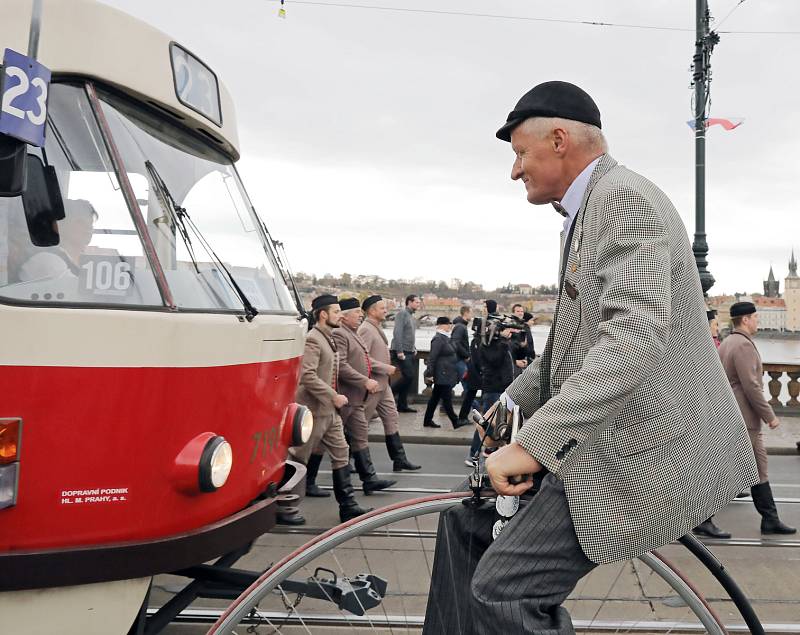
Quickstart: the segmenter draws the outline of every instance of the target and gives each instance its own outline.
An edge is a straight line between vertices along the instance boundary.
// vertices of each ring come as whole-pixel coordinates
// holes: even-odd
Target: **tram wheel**
[[[432,541],[434,532],[420,530],[420,519],[447,510],[469,496],[469,492],[457,492],[406,501],[377,510],[331,529],[317,536],[277,562],[266,571],[225,610],[207,635],[240,634],[245,630],[268,635],[275,633],[337,633],[344,632],[399,633],[415,632],[421,629],[424,616],[424,602],[416,601],[399,593],[389,608],[384,601],[367,607],[357,599],[355,612],[330,606],[342,602],[336,591],[322,590],[314,594],[318,599],[315,606],[304,607],[306,596],[298,587],[304,580],[322,588],[335,577],[340,577],[361,572],[358,565],[370,562],[367,553],[373,539],[386,538],[414,540],[417,535],[429,576],[432,563]],[[719,617],[689,580],[658,552],[651,552],[634,561],[625,562],[622,567],[632,567],[640,585],[645,578],[651,586],[655,577],[661,587],[670,589],[700,623],[708,634],[723,635],[727,632]],[[681,626],[696,628],[697,624],[666,619],[609,620],[598,607],[590,619],[574,619],[577,632],[644,632],[681,632]],[[377,555],[374,570],[367,573],[379,577],[382,569],[392,566],[385,557]],[[410,519],[415,522],[416,532],[390,526]],[[652,607],[654,599],[663,600],[663,591],[647,600]],[[649,573],[644,577],[637,563],[643,564]],[[267,626],[268,631],[257,630],[259,625]],[[342,547],[341,559],[335,551]],[[356,540],[357,546],[345,547]]]

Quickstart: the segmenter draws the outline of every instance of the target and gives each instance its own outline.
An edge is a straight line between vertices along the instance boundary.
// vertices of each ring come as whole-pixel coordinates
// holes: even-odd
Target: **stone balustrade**
[[[800,394],[800,365],[792,364],[785,364],[763,363],[765,374],[770,378],[767,384],[770,396],[769,402],[778,416],[785,414],[800,414],[800,402],[797,398]],[[788,382],[784,384],[782,379],[785,374],[788,378]]]
[[[800,369],[800,365],[791,364],[764,363],[765,385],[769,392],[770,397],[769,402],[778,416],[785,415],[800,415]],[[430,393],[430,389],[421,381],[428,355],[428,351],[419,351],[417,355],[418,359],[417,368],[417,376],[409,394],[410,400],[417,403],[426,401]],[[455,391],[456,400],[460,397],[461,386],[456,386]]]

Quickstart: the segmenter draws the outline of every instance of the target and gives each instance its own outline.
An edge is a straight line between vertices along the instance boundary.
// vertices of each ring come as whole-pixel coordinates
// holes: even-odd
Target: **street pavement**
[[[800,632],[800,537],[771,537],[764,546],[744,546],[739,539],[760,540],[759,518],[748,498],[732,502],[716,516],[716,523],[733,533],[732,545],[714,545],[710,547],[750,598],[763,623],[775,625],[771,632]],[[395,524],[391,528],[412,531],[408,536],[362,538],[348,542],[298,572],[299,579],[312,575],[317,565],[350,575],[373,573],[388,579],[389,589],[381,607],[372,610],[378,614],[423,616],[435,541],[428,535],[413,538],[413,532],[433,532],[436,525],[435,515]],[[672,591],[640,563],[627,562],[598,568],[580,582],[567,605],[575,620],[619,621],[646,620],[686,623],[697,622]],[[424,466],[420,472],[393,473],[383,443],[371,443],[371,452],[380,476],[398,480],[392,491],[365,496],[359,491],[357,497],[360,504],[378,507],[455,488],[470,470],[464,464],[466,440],[462,446],[435,444],[406,444],[409,459]],[[800,456],[770,456],[770,476],[782,519],[793,526],[800,526]],[[726,600],[724,591],[683,547],[671,544],[660,551],[697,584],[727,625],[743,624],[732,603]],[[261,536],[252,551],[236,565],[260,571],[313,536],[279,531]],[[300,506],[308,521],[302,532],[319,532],[338,523],[337,506],[333,499],[306,499]],[[159,575],[150,604],[162,605],[179,586],[180,579]],[[330,603],[304,599],[298,608],[317,613],[339,613]],[[262,603],[262,609],[286,612],[283,600],[276,596]],[[166,633],[204,633],[206,628],[173,625]],[[324,460],[318,483],[330,486],[329,463]],[[310,632],[343,633],[354,630],[346,625],[342,628],[310,628]],[[225,601],[199,600],[194,606],[224,608]],[[420,631],[395,628],[391,630],[376,628],[374,632],[401,633]],[[282,633],[309,632],[303,628],[283,628]],[[254,632],[265,634],[274,631],[265,625]]]

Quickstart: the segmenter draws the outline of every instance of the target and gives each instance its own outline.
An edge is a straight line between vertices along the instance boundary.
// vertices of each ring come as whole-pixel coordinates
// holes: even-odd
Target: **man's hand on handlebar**
[[[510,496],[520,496],[534,485],[531,479],[515,484],[510,482],[541,471],[542,465],[515,441],[490,454],[485,464],[488,475],[495,491],[499,494]]]

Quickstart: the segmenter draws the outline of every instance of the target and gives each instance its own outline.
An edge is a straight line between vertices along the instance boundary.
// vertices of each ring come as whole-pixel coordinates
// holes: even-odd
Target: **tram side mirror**
[[[26,178],[26,143],[0,133],[0,197],[12,197],[19,196],[24,190]]]
[[[27,169],[27,182],[22,197],[23,206],[30,237],[33,245],[41,247],[55,246],[59,244],[59,235],[56,222],[65,218],[64,202],[61,193],[55,168],[51,166],[46,166],[38,156],[29,154],[26,159]]]

